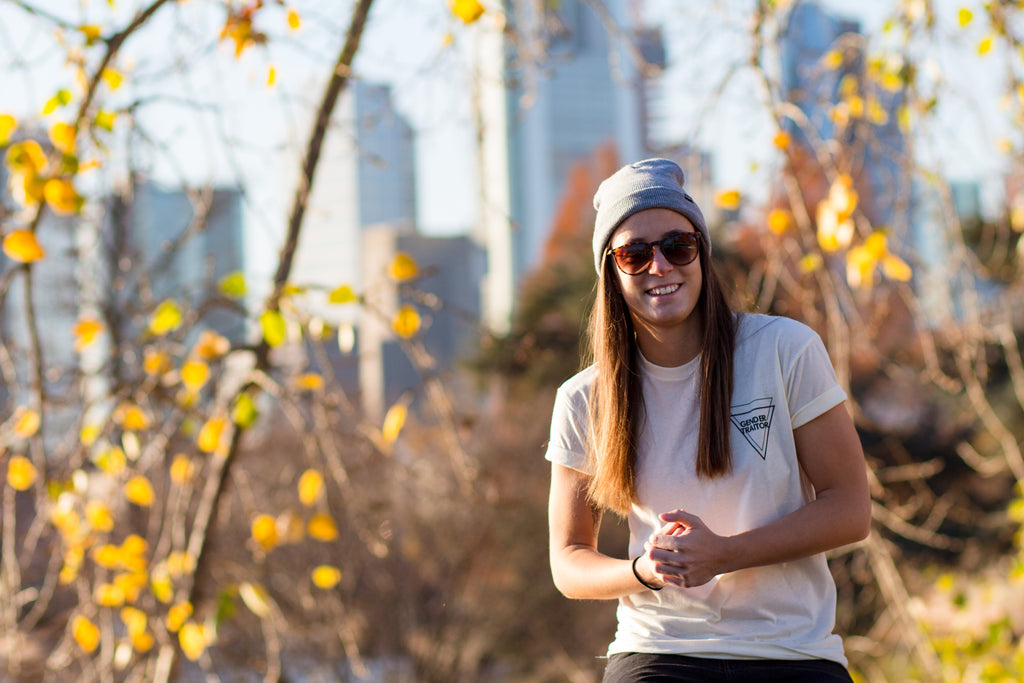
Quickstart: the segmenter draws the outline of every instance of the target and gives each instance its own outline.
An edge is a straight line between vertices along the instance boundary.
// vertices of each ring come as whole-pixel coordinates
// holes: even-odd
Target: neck
[[[701,351],[703,343],[704,329],[703,321],[699,319],[692,319],[690,324],[686,324],[667,329],[644,325],[634,318],[634,328],[638,345],[645,358],[654,364],[665,367],[675,367],[683,365],[694,359]]]

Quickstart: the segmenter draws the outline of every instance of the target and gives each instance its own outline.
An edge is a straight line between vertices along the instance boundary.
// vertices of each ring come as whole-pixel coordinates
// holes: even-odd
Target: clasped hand
[[[660,582],[683,587],[695,587],[705,584],[718,574],[727,571],[726,563],[728,544],[728,539],[713,533],[700,518],[679,509],[659,515],[664,525],[651,536],[645,545],[647,557]]]

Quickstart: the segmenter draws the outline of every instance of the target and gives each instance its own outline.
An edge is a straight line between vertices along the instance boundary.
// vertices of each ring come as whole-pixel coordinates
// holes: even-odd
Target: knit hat
[[[700,234],[709,252],[711,247],[708,231],[701,210],[690,196],[683,190],[684,176],[682,169],[675,163],[666,159],[649,159],[624,166],[600,184],[593,201],[597,214],[593,239],[595,267],[599,274],[605,251],[612,234],[619,225],[630,216],[642,210],[653,208],[663,208],[673,210],[688,219]]]

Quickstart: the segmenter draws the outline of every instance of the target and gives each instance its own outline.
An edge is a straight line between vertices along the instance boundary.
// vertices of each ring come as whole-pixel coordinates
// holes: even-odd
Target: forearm
[[[727,538],[724,570],[728,571],[793,561],[862,540],[868,534],[870,527],[870,499],[852,492],[825,491],[813,501],[773,523]]]
[[[633,572],[631,560],[612,558],[589,546],[567,546],[551,549],[551,564],[552,574],[556,587],[567,597],[575,599],[617,599],[624,596],[637,593],[649,589],[639,583]],[[649,583],[659,583],[646,561],[642,560],[638,565],[638,570]]]

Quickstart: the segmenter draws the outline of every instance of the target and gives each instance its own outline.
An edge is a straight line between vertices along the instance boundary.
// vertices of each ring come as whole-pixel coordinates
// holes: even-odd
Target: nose
[[[652,261],[647,271],[658,276],[659,275],[668,272],[675,268],[675,266],[669,262],[662,252],[660,245],[655,245],[654,248]]]

